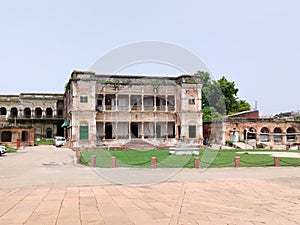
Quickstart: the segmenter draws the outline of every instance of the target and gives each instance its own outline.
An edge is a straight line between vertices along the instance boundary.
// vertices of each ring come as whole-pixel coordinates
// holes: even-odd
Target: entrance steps
[[[249,149],[249,150],[254,148],[250,145],[242,142],[234,142],[233,145],[235,148],[245,149]]]
[[[125,144],[126,149],[139,150],[152,150],[157,148],[153,145],[144,141],[145,140],[139,139],[133,139],[131,140]]]

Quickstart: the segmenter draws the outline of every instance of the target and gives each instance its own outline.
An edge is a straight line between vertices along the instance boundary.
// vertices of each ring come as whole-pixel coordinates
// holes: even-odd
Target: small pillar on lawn
[[[116,157],[111,157],[111,168],[116,168]]]
[[[90,158],[90,165],[91,167],[95,167],[96,165],[96,156],[95,155],[91,155]]]
[[[200,166],[200,162],[199,157],[195,157],[194,160],[194,168],[199,168]]]
[[[240,167],[240,157],[236,156],[234,160],[235,162],[235,167],[238,168]]]
[[[276,167],[280,167],[280,158],[275,156],[274,159],[274,166]]]
[[[156,168],[156,157],[152,157],[151,160],[151,168]]]
[[[77,164],[81,164],[81,153],[78,149],[76,152],[77,162]]]

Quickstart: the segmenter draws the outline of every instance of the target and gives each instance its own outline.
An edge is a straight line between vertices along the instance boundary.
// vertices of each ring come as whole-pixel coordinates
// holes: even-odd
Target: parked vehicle
[[[2,154],[6,154],[6,146],[0,145],[0,157]]]
[[[55,138],[54,136],[54,144],[56,147],[60,147],[64,145],[66,143],[66,139],[65,138],[60,136],[56,136]]]

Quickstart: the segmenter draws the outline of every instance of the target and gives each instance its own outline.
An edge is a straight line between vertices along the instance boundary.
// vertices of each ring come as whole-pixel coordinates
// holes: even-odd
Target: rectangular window
[[[196,125],[189,125],[189,138],[196,138]]]
[[[191,105],[195,105],[195,98],[192,96],[190,96],[188,100],[188,104]]]
[[[88,140],[88,126],[80,126],[80,140]]]
[[[88,96],[84,95],[83,95],[81,96],[80,97],[80,103],[87,103],[88,101]]]

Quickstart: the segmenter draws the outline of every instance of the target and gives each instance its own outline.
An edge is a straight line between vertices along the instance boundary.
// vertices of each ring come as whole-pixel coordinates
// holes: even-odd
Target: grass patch
[[[117,160],[117,167],[150,168],[151,166],[151,157],[156,157],[157,161],[157,168],[169,168],[173,167],[178,168],[184,167],[185,168],[194,168],[194,156],[183,156],[169,155],[169,150],[151,150],[147,151],[143,150],[140,151],[136,150],[98,150],[96,151],[82,151],[81,154],[82,158],[81,159],[83,165],[89,165],[91,155],[96,155],[96,166],[108,168],[111,166],[111,157],[114,156]],[[257,167],[274,166],[274,157],[270,155],[254,154],[247,154],[249,151],[254,152],[257,150],[251,150],[247,151],[246,154],[240,154],[236,152],[243,152],[246,150],[237,149],[232,150],[200,150],[199,152],[200,166],[204,168],[208,167],[211,168],[234,167],[234,160],[236,156],[239,156],[241,160],[241,167]],[[281,166],[300,166],[300,158],[285,158],[281,157]],[[300,152],[299,150],[295,151],[287,151],[290,152]],[[287,152],[285,149],[281,152]]]
[[[17,152],[18,149],[17,148],[7,147],[6,148],[7,153],[13,153]]]
[[[39,141],[35,141],[35,145],[54,145],[54,140],[52,139],[40,139]]]

